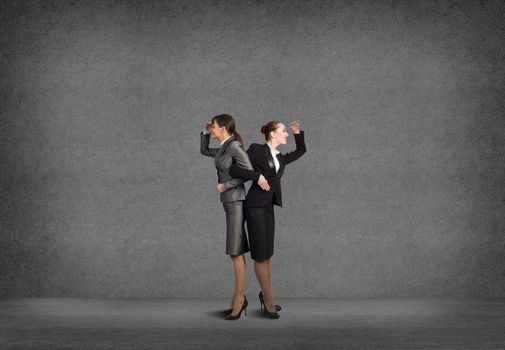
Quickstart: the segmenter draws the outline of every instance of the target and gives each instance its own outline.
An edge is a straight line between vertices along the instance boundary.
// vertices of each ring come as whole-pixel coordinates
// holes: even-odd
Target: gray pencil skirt
[[[240,255],[249,252],[249,247],[245,230],[244,224],[243,201],[234,201],[230,202],[222,202],[226,216],[226,226],[227,230],[226,239],[226,254],[233,256]]]

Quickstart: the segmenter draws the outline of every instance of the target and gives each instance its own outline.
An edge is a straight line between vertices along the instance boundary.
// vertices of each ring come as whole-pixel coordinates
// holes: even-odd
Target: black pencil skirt
[[[261,261],[269,258],[273,255],[274,249],[275,218],[273,204],[268,206],[253,208],[244,208],[245,216],[249,239],[249,246],[252,260]]]

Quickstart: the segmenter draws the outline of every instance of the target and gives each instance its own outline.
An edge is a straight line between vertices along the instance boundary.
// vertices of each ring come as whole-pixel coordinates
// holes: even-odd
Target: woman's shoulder
[[[232,143],[231,141],[230,147],[232,150],[237,149],[239,148],[243,150],[243,145],[239,142],[235,140]]]
[[[250,151],[251,150],[254,150],[262,148],[264,146],[263,144],[253,143],[249,146]]]

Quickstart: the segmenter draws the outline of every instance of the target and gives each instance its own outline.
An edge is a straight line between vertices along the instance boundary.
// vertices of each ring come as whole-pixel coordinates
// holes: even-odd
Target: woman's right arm
[[[209,148],[210,136],[209,128],[211,124],[211,122],[206,122],[204,125],[203,132],[201,132],[201,136],[200,153],[205,156],[213,157],[213,159],[218,152],[220,150],[217,148]]]
[[[214,158],[217,153],[218,153],[219,149],[217,148],[209,148],[210,134],[206,134],[202,132],[201,134],[201,138],[200,153],[205,156],[212,157]]]

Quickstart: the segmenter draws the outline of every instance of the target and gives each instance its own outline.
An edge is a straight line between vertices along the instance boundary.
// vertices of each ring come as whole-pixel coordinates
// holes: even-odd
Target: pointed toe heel
[[[240,310],[238,314],[237,315],[233,315],[231,310],[230,313],[224,316],[224,320],[236,320],[240,318],[243,311],[244,313],[244,315],[247,316],[247,310],[248,302],[245,295],[244,296],[244,301]],[[229,310],[225,310],[224,312],[228,311]]]
[[[279,319],[280,317],[280,316],[277,311],[273,312],[270,312],[268,311],[264,302],[263,295],[261,291],[259,295],[261,309],[262,309],[264,314],[266,318],[273,319]],[[277,309],[277,305],[275,305],[276,311]]]
[[[261,290],[258,296],[260,300],[260,304],[262,310],[263,308],[264,302],[263,295],[262,291]],[[282,310],[282,307],[279,305],[275,305],[275,308],[277,312]]]

